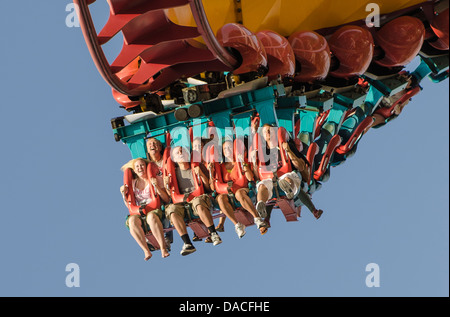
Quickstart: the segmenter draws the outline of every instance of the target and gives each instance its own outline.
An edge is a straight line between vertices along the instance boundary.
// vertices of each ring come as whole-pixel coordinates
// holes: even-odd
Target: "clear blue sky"
[[[79,28],[67,28],[65,22],[67,1],[2,1],[0,7],[3,17],[0,21],[3,42],[0,55],[3,66],[1,72],[1,133],[3,141],[0,158],[3,169],[0,187],[2,219],[0,223],[0,296],[231,296],[293,296],[449,296],[449,109],[448,80],[436,85],[427,80],[422,83],[424,90],[406,107],[401,116],[381,129],[369,131],[360,142],[356,155],[343,164],[331,170],[331,178],[313,197],[314,203],[325,211],[319,221],[305,209],[299,222],[287,223],[280,212],[274,212],[270,231],[262,237],[254,226],[248,228],[246,236],[239,241],[229,221],[219,246],[196,242],[197,252],[187,257],[180,256],[181,240],[176,233],[171,256],[163,260],[157,251],[149,262],[145,262],[141,251],[124,225],[126,211],[119,192],[122,180],[121,165],[131,158],[127,146],[114,141],[109,119],[125,114],[111,96],[111,90],[98,73],[92,61]],[[374,262],[380,267],[380,288],[366,288],[366,266]],[[66,266],[74,262],[80,267],[80,287],[66,287]],[[94,5],[98,28],[105,23],[109,8],[102,2]],[[118,53],[120,41],[107,48]]]

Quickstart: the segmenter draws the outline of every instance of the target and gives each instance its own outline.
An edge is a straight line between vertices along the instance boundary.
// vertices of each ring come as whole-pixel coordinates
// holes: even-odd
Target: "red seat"
[[[315,137],[318,137],[320,134],[321,129],[323,125],[326,121],[330,112],[331,109],[330,109],[319,114],[319,115],[316,122],[314,134]]]
[[[421,90],[422,89],[418,86],[411,89],[406,90],[405,88],[404,92],[404,95],[393,103],[390,107],[382,107],[376,110],[374,113],[382,116],[386,119],[392,116],[395,106],[400,105],[404,103],[409,99],[418,94]]]
[[[178,184],[176,178],[175,164],[172,160],[170,156],[170,146],[167,146],[164,153],[164,160],[165,164],[164,171],[164,177],[169,177],[169,183],[170,195],[174,204],[178,203],[189,202],[196,197],[204,194],[204,190],[203,185],[201,181],[193,169],[200,164],[192,161],[191,164],[191,172],[194,179],[196,188],[193,192],[186,196],[179,191]]]
[[[282,127],[278,127],[277,134],[278,146],[280,150],[282,166],[277,170],[276,175],[278,178],[285,174],[292,171],[292,167],[291,162],[286,152],[282,147],[282,143],[286,142],[289,138],[288,132]],[[258,132],[253,139],[253,148],[257,150],[258,156],[258,175],[261,180],[270,178],[271,180],[274,176],[274,173],[270,169],[264,165],[264,154],[262,149],[266,149],[262,145],[264,141],[262,137]]]
[[[210,156],[214,164],[214,169],[215,173],[214,176],[215,182],[214,184],[216,193],[219,194],[226,194],[224,195],[233,194],[234,195],[238,189],[243,188],[248,188],[248,181],[243,171],[242,166],[237,160],[237,153],[242,153],[243,154],[245,150],[245,146],[242,140],[236,138],[233,143],[234,150],[233,151],[234,159],[236,163],[233,172],[234,174],[233,181],[230,183],[224,180],[224,176],[226,172],[223,164],[216,161],[213,146],[210,150]],[[235,216],[238,222],[239,222],[246,226],[249,226],[254,224],[253,216],[249,212],[245,210],[241,207],[235,208]],[[249,163],[246,159],[244,163]]]
[[[233,153],[235,162],[234,175],[232,183],[230,188],[227,181],[224,181],[225,169],[223,164],[215,160],[214,149],[212,146],[211,151],[211,157],[213,158],[215,174],[215,189],[218,194],[228,194],[230,190],[234,194],[238,189],[243,188],[248,188],[248,181],[243,170],[242,164],[238,162],[236,157],[237,153],[244,153],[245,147],[242,140],[236,138],[233,143],[234,150]],[[242,163],[249,163],[244,157],[245,161]]]
[[[331,139],[321,160],[320,164],[318,168],[314,173],[314,179],[318,181],[320,181],[324,175],[328,168],[330,163],[331,157],[336,149],[340,144],[342,140],[342,138],[338,135],[334,135]]]
[[[123,181],[128,189],[127,195],[125,195],[125,199],[127,203],[130,215],[139,215],[143,214],[145,215],[152,210],[161,208],[161,204],[159,196],[157,195],[153,186],[150,186],[151,202],[143,207],[136,204],[133,188],[133,171],[129,168],[124,171]],[[147,175],[149,178],[153,177],[152,169],[150,163],[147,166]]]
[[[278,145],[281,155],[282,166],[278,169],[276,173],[270,170],[264,165],[262,151],[263,147],[261,145],[263,141],[262,137],[257,133],[254,138],[253,148],[257,150],[259,155],[258,164],[259,180],[267,179],[271,179],[275,176],[278,178],[287,173],[292,171],[292,164],[286,152],[282,147],[283,143],[288,141],[289,135],[285,128],[281,127],[278,127],[277,135]],[[297,221],[297,218],[300,214],[300,207],[295,207],[293,200],[288,200],[284,197],[276,197],[276,204],[282,212],[287,222],[293,221]],[[278,193],[278,189],[274,186],[273,190]]]
[[[312,178],[313,180],[314,174],[314,159],[317,154],[318,154],[319,150],[318,144],[314,142],[308,147],[308,152],[307,150],[306,158],[309,164],[307,172],[308,178],[307,178],[303,180],[306,184],[310,185]]]
[[[362,135],[368,131],[374,122],[374,120],[372,116],[365,118],[357,127],[353,132],[348,141],[344,144],[340,145],[336,148],[336,152],[343,155],[350,151],[358,140],[359,140]]]
[[[193,192],[186,196],[179,191],[178,184],[176,180],[175,164],[172,160],[170,156],[170,152],[171,150],[170,146],[166,146],[163,157],[164,165],[164,177],[169,177],[169,182],[168,187],[172,203],[177,203],[190,202],[196,197],[204,194],[204,190],[202,182],[199,178],[194,171],[194,168],[200,164],[192,161],[191,163],[191,171],[195,181],[196,188]],[[192,219],[190,214],[188,217],[187,225],[200,239],[205,238],[209,236],[209,231],[199,218]],[[170,139],[168,136],[167,144],[170,144]]]
[[[137,205],[136,202],[133,189],[133,171],[129,168],[124,171],[124,183],[128,188],[127,196],[125,194],[125,199],[127,203],[130,215],[141,215],[141,212],[146,215],[149,212],[155,209],[161,209],[161,204],[160,197],[156,193],[154,187],[150,184],[150,193],[152,198],[150,203],[143,208]],[[150,231],[146,233],[147,240],[156,248],[154,249],[159,249],[160,247],[156,239],[153,235],[151,231]],[[150,163],[147,167],[147,172],[148,178],[154,177]],[[172,230],[171,228],[166,230]]]

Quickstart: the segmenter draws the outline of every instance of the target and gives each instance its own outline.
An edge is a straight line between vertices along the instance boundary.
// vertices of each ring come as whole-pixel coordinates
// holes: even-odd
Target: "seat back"
[[[124,172],[123,180],[124,184],[128,187],[128,191],[125,197],[129,211],[130,215],[139,215],[142,207],[143,206],[137,205],[134,193],[133,182],[133,172],[131,168],[127,168]],[[150,190],[151,200],[149,204],[145,205],[143,212],[146,214],[152,210],[161,208],[161,204],[160,197],[156,193],[154,186],[150,185]],[[150,164],[147,164],[147,170],[148,182],[150,183],[149,179],[155,176],[152,171]]]
[[[263,145],[265,142],[259,131],[255,136],[253,140],[253,148],[256,149],[258,154],[257,159],[259,179],[263,180],[268,178],[272,179],[275,171],[272,171],[269,166],[265,166],[266,157],[265,153],[264,153],[266,149]],[[278,127],[277,133],[278,147],[280,149],[281,161],[281,166],[277,169],[276,174],[279,177],[287,173],[292,171],[292,167],[291,162],[286,152],[282,147],[282,143],[289,141],[289,135],[287,131],[282,127]]]
[[[215,191],[219,194],[227,194],[229,193],[228,189],[230,189],[233,194],[239,189],[248,187],[248,181],[243,170],[243,164],[248,162],[244,154],[245,152],[245,145],[241,139],[235,139],[233,142],[233,155],[235,164],[232,173],[232,184],[224,180],[224,176],[226,172],[223,162],[220,163],[215,160],[216,156],[214,153],[214,147],[211,147],[210,155],[214,164],[215,176],[214,174],[215,182]],[[242,153],[244,157],[244,162],[239,162],[237,157],[238,153]]]
[[[190,169],[194,180],[195,186],[195,190],[188,195],[186,195],[180,192],[178,183],[176,177],[176,163],[172,159],[170,153],[171,149],[168,145],[165,150],[164,155],[165,168],[164,169],[164,177],[169,177],[169,181],[168,188],[173,203],[190,202],[194,198],[203,194],[204,194],[204,190],[203,185],[199,176],[195,173],[194,168],[200,164],[191,160],[190,164],[191,168]]]

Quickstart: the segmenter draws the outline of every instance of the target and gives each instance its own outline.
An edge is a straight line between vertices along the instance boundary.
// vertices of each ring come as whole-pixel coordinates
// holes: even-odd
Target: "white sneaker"
[[[260,227],[265,227],[267,228],[268,226],[266,222],[261,219],[263,218],[257,217],[259,218],[254,218],[254,222],[257,226],[258,229],[262,228]]]
[[[179,253],[183,256],[185,256],[192,253],[196,251],[196,248],[191,244],[187,244],[185,243],[182,248],[181,252]]]
[[[214,246],[219,244],[223,242],[222,241],[220,237],[217,232],[212,232],[210,235],[213,242],[213,244]]]
[[[245,228],[245,227],[242,223],[238,222],[235,226],[235,230],[240,240],[246,233]]]
[[[261,218],[265,218],[267,217],[266,204],[262,201],[258,201],[258,203],[256,205],[256,209],[258,213]]]
[[[287,180],[283,179],[281,181],[280,179],[278,183],[280,187],[286,195],[286,198],[290,200],[291,199],[294,197],[294,192],[291,185],[290,184]]]

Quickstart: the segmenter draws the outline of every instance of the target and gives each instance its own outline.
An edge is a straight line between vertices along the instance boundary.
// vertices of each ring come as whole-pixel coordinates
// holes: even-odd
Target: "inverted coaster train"
[[[80,23],[86,42],[99,73],[112,88],[112,95],[127,114],[111,120],[115,140],[127,144],[133,158],[147,157],[146,138],[155,137],[167,148],[189,142],[196,136],[208,138],[212,134],[220,138],[230,134],[235,140],[244,137],[250,140],[246,145],[250,149],[258,144],[250,128],[252,123],[267,124],[278,127],[278,142],[292,139],[309,164],[308,176],[304,181],[307,192],[311,195],[329,179],[331,167],[341,164],[354,154],[361,137],[372,128],[379,128],[400,114],[406,104],[423,89],[420,84],[425,77],[437,84],[448,77],[449,21],[448,1],[430,0],[379,1],[375,4],[361,0],[324,0],[307,2],[292,0],[223,0],[108,0],[110,15],[106,25],[97,33],[88,7],[96,0],[73,0],[78,10]],[[282,210],[287,221],[298,221],[302,204],[294,199],[288,200],[280,188],[275,188],[276,194],[272,205]],[[102,46],[120,33],[123,37],[123,47],[111,64],[105,56]],[[209,234],[199,219],[191,217],[185,220],[201,239]],[[239,219],[246,225],[254,224],[245,211],[238,209]],[[415,58],[421,59],[416,70],[407,71],[406,67]],[[173,137],[179,129],[187,130],[187,137]],[[147,237],[157,247],[150,232]]]

